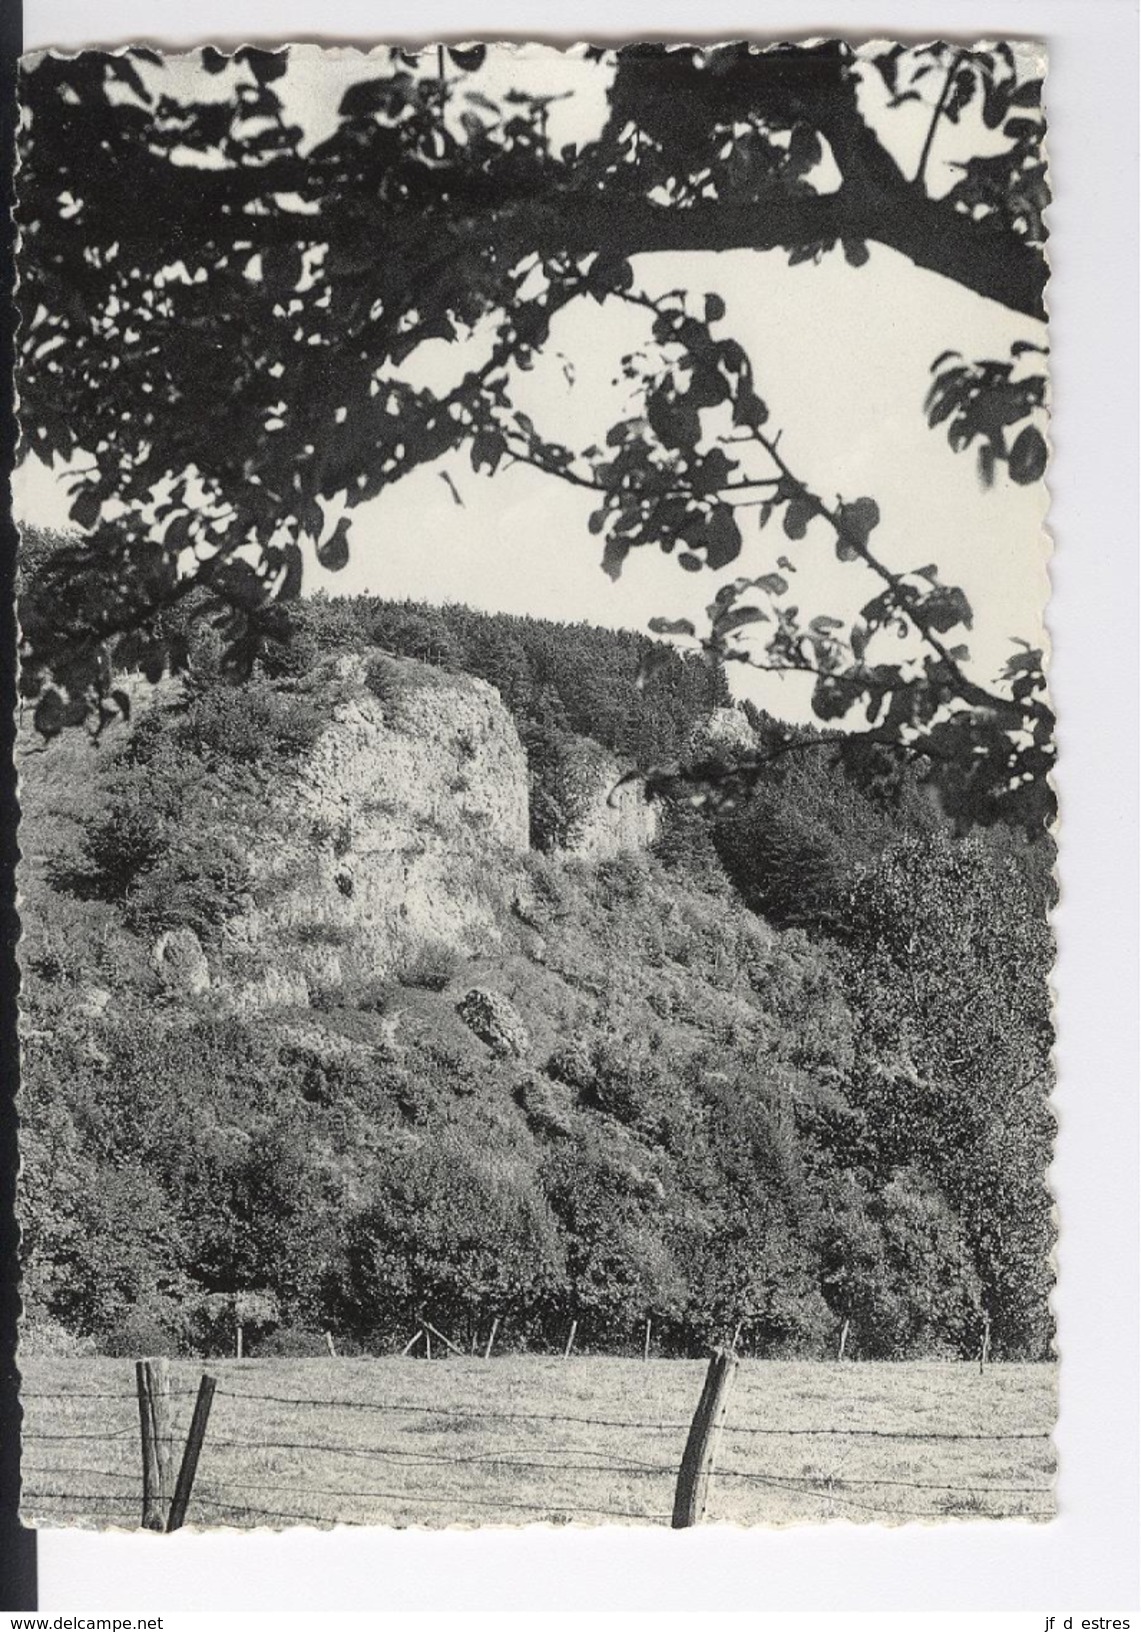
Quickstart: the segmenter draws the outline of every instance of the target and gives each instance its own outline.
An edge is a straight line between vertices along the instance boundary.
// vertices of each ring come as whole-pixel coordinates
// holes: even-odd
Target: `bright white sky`
[[[1016,636],[1040,645],[1048,588],[1044,537],[1045,487],[1014,487],[1001,468],[992,491],[981,490],[972,453],[953,455],[941,430],[928,430],[921,407],[935,356],[952,347],[970,358],[1007,357],[1013,340],[1044,341],[1041,328],[873,245],[867,265],[852,269],[837,249],[818,265],[789,266],[783,251],[646,256],[634,263],[638,281],[651,294],[678,287],[720,293],[728,310],[719,332],[739,338],[749,352],[786,461],[826,498],[873,496],[883,517],[874,539],[887,563],[902,570],[937,563],[944,581],[963,587],[977,615],[970,641],[977,679],[992,681]],[[838,565],[828,527],[816,522],[800,545],[790,545],[776,521],[762,534],[755,510],[742,512],[746,545],[739,561],[719,574],[682,572],[673,559],[648,550],[632,552],[616,585],[600,571],[601,542],[586,531],[595,498],[522,466],[476,477],[464,454],[412,476],[354,514],[349,567],[334,576],[311,564],[305,588],[466,603],[482,608],[639,629],[654,615],[702,620],[703,609],[726,579],[769,571],[783,553],[797,565],[798,604],[807,611],[849,617],[880,587],[859,564]],[[640,337],[628,307],[583,302],[562,317],[551,341],[575,366],[572,386],[557,359],[524,379],[519,401],[542,431],[581,446],[602,441],[621,401],[612,388],[618,360]],[[552,104],[555,140],[586,139],[605,114],[605,75],[543,47],[491,57],[479,87],[493,98],[512,85],[580,90],[574,101]],[[367,58],[308,49],[280,86],[294,85],[288,110],[314,141],[326,133],[346,83],[369,76]],[[17,515],[57,527],[66,520],[67,499],[55,476],[28,460],[16,479]],[[736,668],[731,673],[737,686],[785,717],[807,718],[807,694],[801,684]],[[900,136],[899,151],[922,142],[922,110]],[[931,165],[937,188],[951,177],[949,146]],[[460,507],[440,473],[445,468],[463,503]],[[186,74],[196,59],[182,58],[175,70]]]

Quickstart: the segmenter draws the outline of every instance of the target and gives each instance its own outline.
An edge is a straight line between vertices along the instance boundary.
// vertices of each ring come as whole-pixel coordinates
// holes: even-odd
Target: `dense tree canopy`
[[[84,537],[57,559],[25,613],[28,687],[42,731],[114,715],[114,663],[157,672],[185,657],[154,624],[153,612],[202,585],[236,671],[246,670],[301,587],[305,546],[331,569],[348,560],[350,510],[416,470],[463,448],[477,472],[520,461],[598,496],[591,525],[612,575],[634,548],[659,547],[691,572],[729,567],[741,553],[744,510],[784,529],[790,553],[823,527],[840,562],[868,575],[873,593],[854,622],[795,604],[786,571],[722,582],[707,631],[676,623],[662,632],[693,637],[707,655],[813,676],[817,715],[926,756],[951,811],[963,819],[1043,824],[1052,736],[1040,650],[1019,649],[994,688],[979,683],[963,640],[973,609],[933,564],[898,572],[877,554],[875,497],[817,492],[787,460],[764,398],[763,369],[725,329],[722,298],[698,290],[648,295],[631,259],[679,249],[781,251],[797,262],[841,254],[858,269],[873,242],[1033,321],[1043,318],[1045,175],[1039,81],[1009,48],[890,47],[866,54],[834,41],[809,47],[631,48],[582,54],[605,92],[606,115],[584,141],[558,145],[550,96],[484,88],[484,47],[378,55],[344,95],[333,131],[314,145],[289,115],[290,58],[284,53],[204,51],[199,75],[174,74],[148,52],[37,58],[24,74],[20,392],[26,450],[73,472],[72,518]],[[934,357],[929,419],[976,459],[982,481],[1035,482],[1045,469],[1044,378],[1033,342],[1002,358]],[[589,301],[627,306],[634,340],[625,363],[634,409],[572,447],[520,410],[517,389],[566,307]],[[931,182],[931,153],[953,127],[961,158],[949,188]],[[919,152],[904,158],[895,132],[920,103],[930,114]],[[450,384],[426,386],[420,362],[443,342],[456,359]]]

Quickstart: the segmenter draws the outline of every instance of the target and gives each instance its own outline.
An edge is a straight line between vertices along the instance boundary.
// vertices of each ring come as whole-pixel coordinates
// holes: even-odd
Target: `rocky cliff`
[[[714,709],[694,726],[685,744],[684,757],[691,760],[714,759],[731,760],[741,753],[753,751],[758,745],[757,737],[742,709],[737,706],[723,706]]]
[[[467,956],[496,942],[499,901],[528,845],[527,764],[515,727],[493,688],[479,680],[375,652],[335,658],[316,677],[330,723],[271,801],[266,820],[273,842],[260,841],[249,857],[252,885],[249,907],[225,928],[224,949],[231,970],[257,971],[235,991],[241,1009],[310,1001],[352,983],[393,976],[406,961],[446,952]]]
[[[342,1001],[403,977],[418,985],[446,980],[456,962],[491,951],[500,943],[505,912],[519,891],[529,840],[529,765],[515,725],[494,687],[473,677],[368,648],[328,658],[302,678],[276,681],[276,691],[315,711],[321,724],[312,741],[267,788],[247,825],[231,832],[250,882],[247,894],[221,927],[217,944],[204,949],[191,928],[165,931],[151,948],[151,964],[171,998],[205,999],[239,1013]],[[658,814],[637,782],[621,785],[622,764],[598,744],[579,738],[563,767],[575,816],[560,849],[589,863],[650,846],[658,833]],[[139,711],[179,705],[169,688],[138,699]]]
[[[580,771],[583,782],[580,813],[564,848],[569,854],[593,861],[602,860],[628,850],[647,850],[658,836],[659,818],[657,806],[646,799],[642,781],[622,782],[623,768],[615,758],[594,744],[588,744]]]

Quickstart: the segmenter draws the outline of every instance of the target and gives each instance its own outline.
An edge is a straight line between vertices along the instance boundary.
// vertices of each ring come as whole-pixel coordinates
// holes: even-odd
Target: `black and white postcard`
[[[1055,1388],[1052,1058],[1053,720],[1046,680],[1048,385],[1044,48],[1019,39],[952,43],[377,46],[39,52],[23,59],[17,192],[20,607],[23,1517],[46,1527],[936,1524],[1053,1518]]]

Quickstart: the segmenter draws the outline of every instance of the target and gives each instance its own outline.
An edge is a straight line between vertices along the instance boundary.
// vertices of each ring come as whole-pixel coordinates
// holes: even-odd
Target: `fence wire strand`
[[[674,1423],[625,1419],[599,1418],[559,1413],[500,1412],[474,1407],[470,1410],[430,1406],[394,1401],[372,1401],[307,1398],[270,1395],[218,1387],[214,1397],[284,1405],[379,1412],[398,1412],[460,1420],[518,1422],[567,1423],[599,1427],[678,1432],[685,1432],[689,1425],[683,1422]]]
[[[561,1413],[498,1412],[477,1408],[466,1410],[393,1401],[367,1401],[270,1395],[218,1387],[216,1397],[314,1408],[410,1413],[460,1420],[578,1424],[585,1426],[634,1429],[644,1431],[687,1432],[689,1423],[591,1417]],[[724,1424],[724,1434],[767,1437],[832,1436],[915,1440],[925,1442],[955,1442],[1012,1441],[1050,1438],[1050,1432],[968,1433],[955,1431],[893,1430],[866,1428],[806,1427],[783,1427]]]

